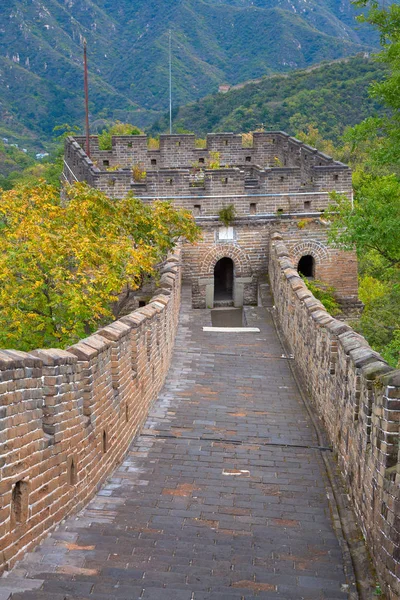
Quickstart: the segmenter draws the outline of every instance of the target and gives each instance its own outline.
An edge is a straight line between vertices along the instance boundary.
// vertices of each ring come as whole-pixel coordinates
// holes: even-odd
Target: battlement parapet
[[[176,205],[203,215],[215,215],[225,204],[234,203],[238,216],[245,216],[255,209],[257,213],[267,213],[279,210],[301,213],[305,210],[319,212],[326,210],[330,201],[329,193],[333,191],[346,194],[349,199],[352,194],[351,169],[340,163],[282,132],[259,132],[253,134],[253,148],[242,148],[242,136],[233,134],[208,134],[206,149],[195,148],[196,140],[193,134],[160,136],[160,150],[147,150],[147,136],[123,136],[113,137],[113,151],[98,151],[98,138],[93,138],[91,153],[93,161],[88,158],[80,145],[85,143],[84,137],[68,138],[66,142],[64,177],[67,182],[83,181],[115,198],[123,198],[130,192],[149,202],[158,198],[172,199]],[[218,152],[220,168],[208,168],[209,160],[215,158],[212,152]],[[140,179],[136,178],[138,167]]]
[[[190,167],[194,164],[204,165],[218,153],[218,160],[222,166],[250,166],[256,164],[263,168],[278,166],[298,167],[306,171],[313,166],[326,166],[330,164],[338,164],[333,159],[283,132],[254,132],[251,146],[246,145],[247,140],[240,135],[231,133],[214,133],[206,135],[206,148],[196,148],[197,141],[194,134],[160,135],[159,149],[149,149],[147,136],[112,136],[112,150],[99,150],[98,136],[91,136],[91,158],[101,170],[109,168],[130,168],[134,165],[140,165],[146,170],[153,168],[169,168]],[[66,139],[66,148],[76,142],[83,150],[87,140],[82,136]]]

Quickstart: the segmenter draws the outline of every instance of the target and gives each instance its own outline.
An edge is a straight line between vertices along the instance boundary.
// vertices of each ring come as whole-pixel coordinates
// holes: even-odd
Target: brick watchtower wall
[[[291,262],[290,253],[279,233],[271,236],[269,274],[279,323],[292,352],[313,406],[322,422],[337,456],[346,485],[376,567],[383,590],[389,600],[397,600],[400,596],[400,457],[399,453],[400,417],[400,371],[393,371],[381,357],[368,346],[367,341],[345,324],[331,317],[306,287]]]
[[[248,166],[257,165],[263,168],[282,167],[297,167],[307,172],[312,166],[328,166],[333,164],[341,165],[330,157],[280,131],[274,132],[254,132],[252,147],[243,146],[243,139],[241,135],[230,133],[207,134],[205,148],[197,148],[195,134],[183,134],[161,135],[159,149],[149,149],[147,136],[113,136],[111,150],[99,150],[98,136],[91,136],[90,147],[91,158],[101,171],[105,167],[131,168],[133,164],[140,164],[147,170],[152,168],[187,168],[199,161],[204,164],[217,152],[222,166]],[[85,152],[85,136],[67,137],[66,148],[75,141]]]
[[[159,290],[146,307],[137,310],[66,350],[39,350],[32,352],[0,351],[0,457],[0,569],[9,568],[31,547],[37,544],[55,524],[59,523],[66,515],[83,507],[125,454],[131,441],[146,418],[150,407],[160,391],[170,364],[180,305],[180,253],[170,257],[161,276]]]
[[[269,218],[258,218],[256,214],[253,218],[236,219],[232,224],[232,239],[226,239],[225,228],[221,228],[218,220],[198,219],[202,227],[202,239],[194,245],[186,244],[183,249],[184,262],[183,267],[184,278],[192,282],[193,290],[193,305],[198,308],[204,308],[211,305],[207,302],[207,286],[213,285],[214,265],[225,255],[233,260],[239,285],[245,287],[239,293],[245,304],[256,304],[258,275],[268,273],[269,269],[269,245],[271,236],[274,231],[279,231],[284,239],[293,262],[297,266],[302,256],[311,256],[314,262],[314,278],[328,283],[335,288],[335,294],[345,315],[358,314],[362,306],[358,299],[358,283],[357,260],[355,253],[342,251],[327,244],[328,226],[318,218],[303,219],[305,227],[298,228],[298,219],[273,216]],[[244,276],[242,266],[244,261],[250,266]]]
[[[195,148],[195,135],[170,135],[160,136],[160,150],[147,150],[147,136],[117,136],[112,138],[112,151],[102,151],[98,149],[98,137],[91,137],[91,160],[84,152],[85,141],[83,137],[67,138],[65,148],[63,180],[70,183],[82,180],[114,197],[121,198],[132,192],[137,196],[151,199],[159,197],[175,198],[176,204],[192,210],[200,203],[203,215],[216,215],[218,210],[218,203],[198,202],[199,197],[217,196],[234,203],[241,215],[249,214],[249,203],[256,203],[258,214],[273,212],[279,209],[292,212],[303,212],[305,208],[320,211],[327,207],[329,200],[328,192],[334,190],[352,195],[351,170],[345,165],[332,159],[282,132],[253,133],[253,147],[242,148],[242,136],[231,134],[208,134],[206,149]],[[221,169],[208,169],[207,162],[215,151],[219,154]],[[142,181],[136,182],[131,169],[139,165],[146,175]],[[241,199],[245,194],[250,200]]]
[[[196,148],[195,135],[160,135],[160,150],[148,150],[146,136],[121,136],[112,138],[112,151],[99,151],[97,137],[92,138],[91,154],[94,163],[87,158],[82,147],[85,138],[68,138],[66,145],[64,178],[72,183],[74,172],[79,181],[85,180],[111,197],[122,198],[131,193],[148,204],[157,199],[170,199],[176,205],[192,212],[203,231],[203,239],[197,245],[184,247],[184,275],[192,283],[193,305],[200,308],[214,305],[214,266],[223,257],[232,259],[234,272],[234,288],[231,301],[236,305],[257,303],[257,278],[268,270],[268,249],[271,230],[277,227],[283,232],[297,262],[306,255],[314,261],[314,276],[333,286],[347,314],[358,309],[356,257],[354,253],[344,253],[328,247],[328,228],[321,217],[331,201],[329,192],[336,191],[352,198],[351,170],[345,165],[306,145],[282,132],[255,132],[252,147],[243,147],[243,136],[230,133],[208,134],[205,148]],[[220,210],[230,204],[234,205],[236,216],[229,230],[223,227],[218,215]],[[134,181],[134,168],[137,164],[145,171],[145,177],[139,181]],[[219,158],[220,168],[210,168],[206,165],[210,159],[216,160],[215,152]],[[244,255],[249,268],[243,276],[239,256]],[[214,262],[205,269],[206,256],[212,256]]]

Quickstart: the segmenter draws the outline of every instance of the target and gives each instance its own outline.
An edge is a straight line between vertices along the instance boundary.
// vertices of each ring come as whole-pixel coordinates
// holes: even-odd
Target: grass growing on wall
[[[301,275],[303,281],[308,289],[309,289],[316,299],[320,301],[328,312],[333,316],[334,316],[340,313],[340,307],[334,295],[335,289],[333,286],[328,286],[321,281],[317,280],[311,280]]]
[[[235,218],[236,214],[236,210],[233,204],[224,207],[220,209],[219,213],[219,218],[222,223],[227,227],[230,225]]]

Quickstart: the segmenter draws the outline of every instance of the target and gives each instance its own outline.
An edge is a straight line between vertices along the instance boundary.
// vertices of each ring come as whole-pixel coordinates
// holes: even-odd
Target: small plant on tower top
[[[141,164],[134,164],[132,167],[132,176],[134,181],[137,182],[142,182],[146,177],[146,172]]]
[[[220,169],[221,166],[220,161],[220,153],[216,151],[210,151],[209,153],[209,157],[207,161],[206,165],[208,169]]]

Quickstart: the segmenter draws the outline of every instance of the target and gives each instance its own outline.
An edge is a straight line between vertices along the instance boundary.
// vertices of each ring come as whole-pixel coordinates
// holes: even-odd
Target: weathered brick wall
[[[150,407],[161,389],[170,363],[180,304],[180,253],[169,258],[160,280],[160,287],[148,305],[133,312],[66,350],[39,350],[32,352],[0,351],[0,569],[8,568],[68,514],[82,507],[123,457],[131,441],[143,423]]]
[[[326,167],[323,174],[319,173],[314,182],[307,186],[302,186],[300,169],[290,168],[261,169],[257,168],[249,169],[236,167],[216,170],[203,169],[203,180],[196,182],[192,170],[186,169],[148,171],[145,183],[124,188],[120,192],[117,188],[113,192],[116,197],[123,197],[131,188],[137,197],[154,197],[175,198],[174,203],[203,216],[215,216],[223,206],[233,203],[239,216],[249,215],[254,209],[255,214],[273,214],[280,210],[286,213],[320,212],[325,210],[331,201],[327,190],[343,191],[351,197],[351,170],[338,170],[334,168]],[[126,175],[120,171],[117,180],[117,186],[119,178],[123,179]],[[336,181],[334,171],[341,173]]]
[[[99,151],[97,136],[91,136],[91,160],[85,154],[85,138],[81,136],[67,138],[65,148],[65,159],[64,176],[67,181],[83,180],[117,198],[124,197],[131,190],[138,196],[199,195],[199,190],[193,189],[191,171],[194,164],[205,168],[212,152],[218,152],[223,170],[205,170],[203,194],[232,194],[271,193],[311,193],[315,196],[294,198],[290,201],[276,198],[259,200],[258,212],[276,211],[279,206],[285,210],[304,210],[304,201],[312,201],[313,210],[326,209],[328,198],[325,191],[333,189],[351,194],[351,173],[348,167],[304,144],[282,132],[254,132],[253,147],[243,148],[242,136],[229,133],[207,134],[207,147],[203,149],[195,148],[195,135],[161,135],[159,150],[148,150],[146,136],[113,136],[111,151]],[[132,177],[133,165],[140,165],[147,173],[145,183],[136,185]],[[184,203],[188,208],[194,209],[189,197]],[[256,180],[245,183],[249,177]]]
[[[315,279],[325,282],[334,287],[339,297],[354,302],[358,297],[358,276],[357,257],[355,252],[346,252],[328,245],[329,224],[320,219],[311,219],[300,220],[300,225],[304,224],[303,228],[299,227],[299,222],[282,220],[279,227],[274,229],[281,233],[296,268],[301,257],[307,255],[313,256],[315,263]]]
[[[100,173],[100,171],[86,154],[80,143],[70,136],[65,142],[63,178],[65,182],[72,184],[78,181],[85,181],[90,185],[97,188],[97,177]]]
[[[315,278],[334,286],[338,298],[349,306],[344,307],[347,311],[357,303],[358,293],[357,258],[355,252],[346,252],[327,246],[328,228],[319,218],[309,219],[299,224],[299,220],[274,218],[268,219],[260,219],[254,216],[254,218],[237,220],[232,224],[234,238],[230,240],[219,239],[221,224],[216,220],[198,220],[202,228],[202,239],[193,245],[185,244],[183,250],[183,273],[186,280],[192,282],[193,298],[193,306],[200,308],[206,307],[206,285],[213,279],[215,263],[225,256],[233,260],[236,278],[243,278],[245,303],[257,304],[257,285],[259,275],[268,273],[269,243],[271,234],[278,230],[283,236],[296,267],[301,257],[307,255],[313,256],[315,263]],[[243,264],[249,265],[244,269]]]
[[[382,587],[390,600],[400,598],[400,482],[399,443],[400,413],[400,371],[393,371],[381,357],[369,347],[366,341],[347,325],[331,317],[317,300],[309,292],[293,267],[288,249],[279,233],[271,236],[269,274],[279,323],[294,355],[296,363],[302,375],[312,403],[326,430],[335,451],[361,526],[375,563]]]
[[[249,215],[254,209],[256,214],[295,213],[323,212],[331,202],[328,190],[333,189],[351,195],[351,173],[341,171],[340,180],[336,180],[328,167],[325,173],[306,186],[302,186],[300,169],[294,168],[283,168],[259,170],[255,168],[250,172],[237,168],[212,170],[204,169],[202,180],[196,182],[192,170],[182,169],[155,171],[148,171],[144,182],[134,182],[130,169],[97,173],[92,179],[96,188],[115,198],[124,198],[131,191],[136,197],[145,199],[172,198],[175,205],[194,211],[204,216],[215,216],[223,206],[233,203],[239,216]]]
[[[197,308],[206,308],[206,287],[213,281],[215,264],[223,257],[231,258],[234,264],[235,285],[243,285],[243,299],[245,304],[257,304],[257,287],[259,274],[267,272],[267,251],[271,225],[270,223],[243,223],[239,225],[234,225],[233,229],[234,239],[230,240],[219,239],[219,231],[218,222],[202,223],[202,239],[194,245],[186,243],[183,248],[183,260],[184,278],[192,283],[192,298],[193,306]]]

